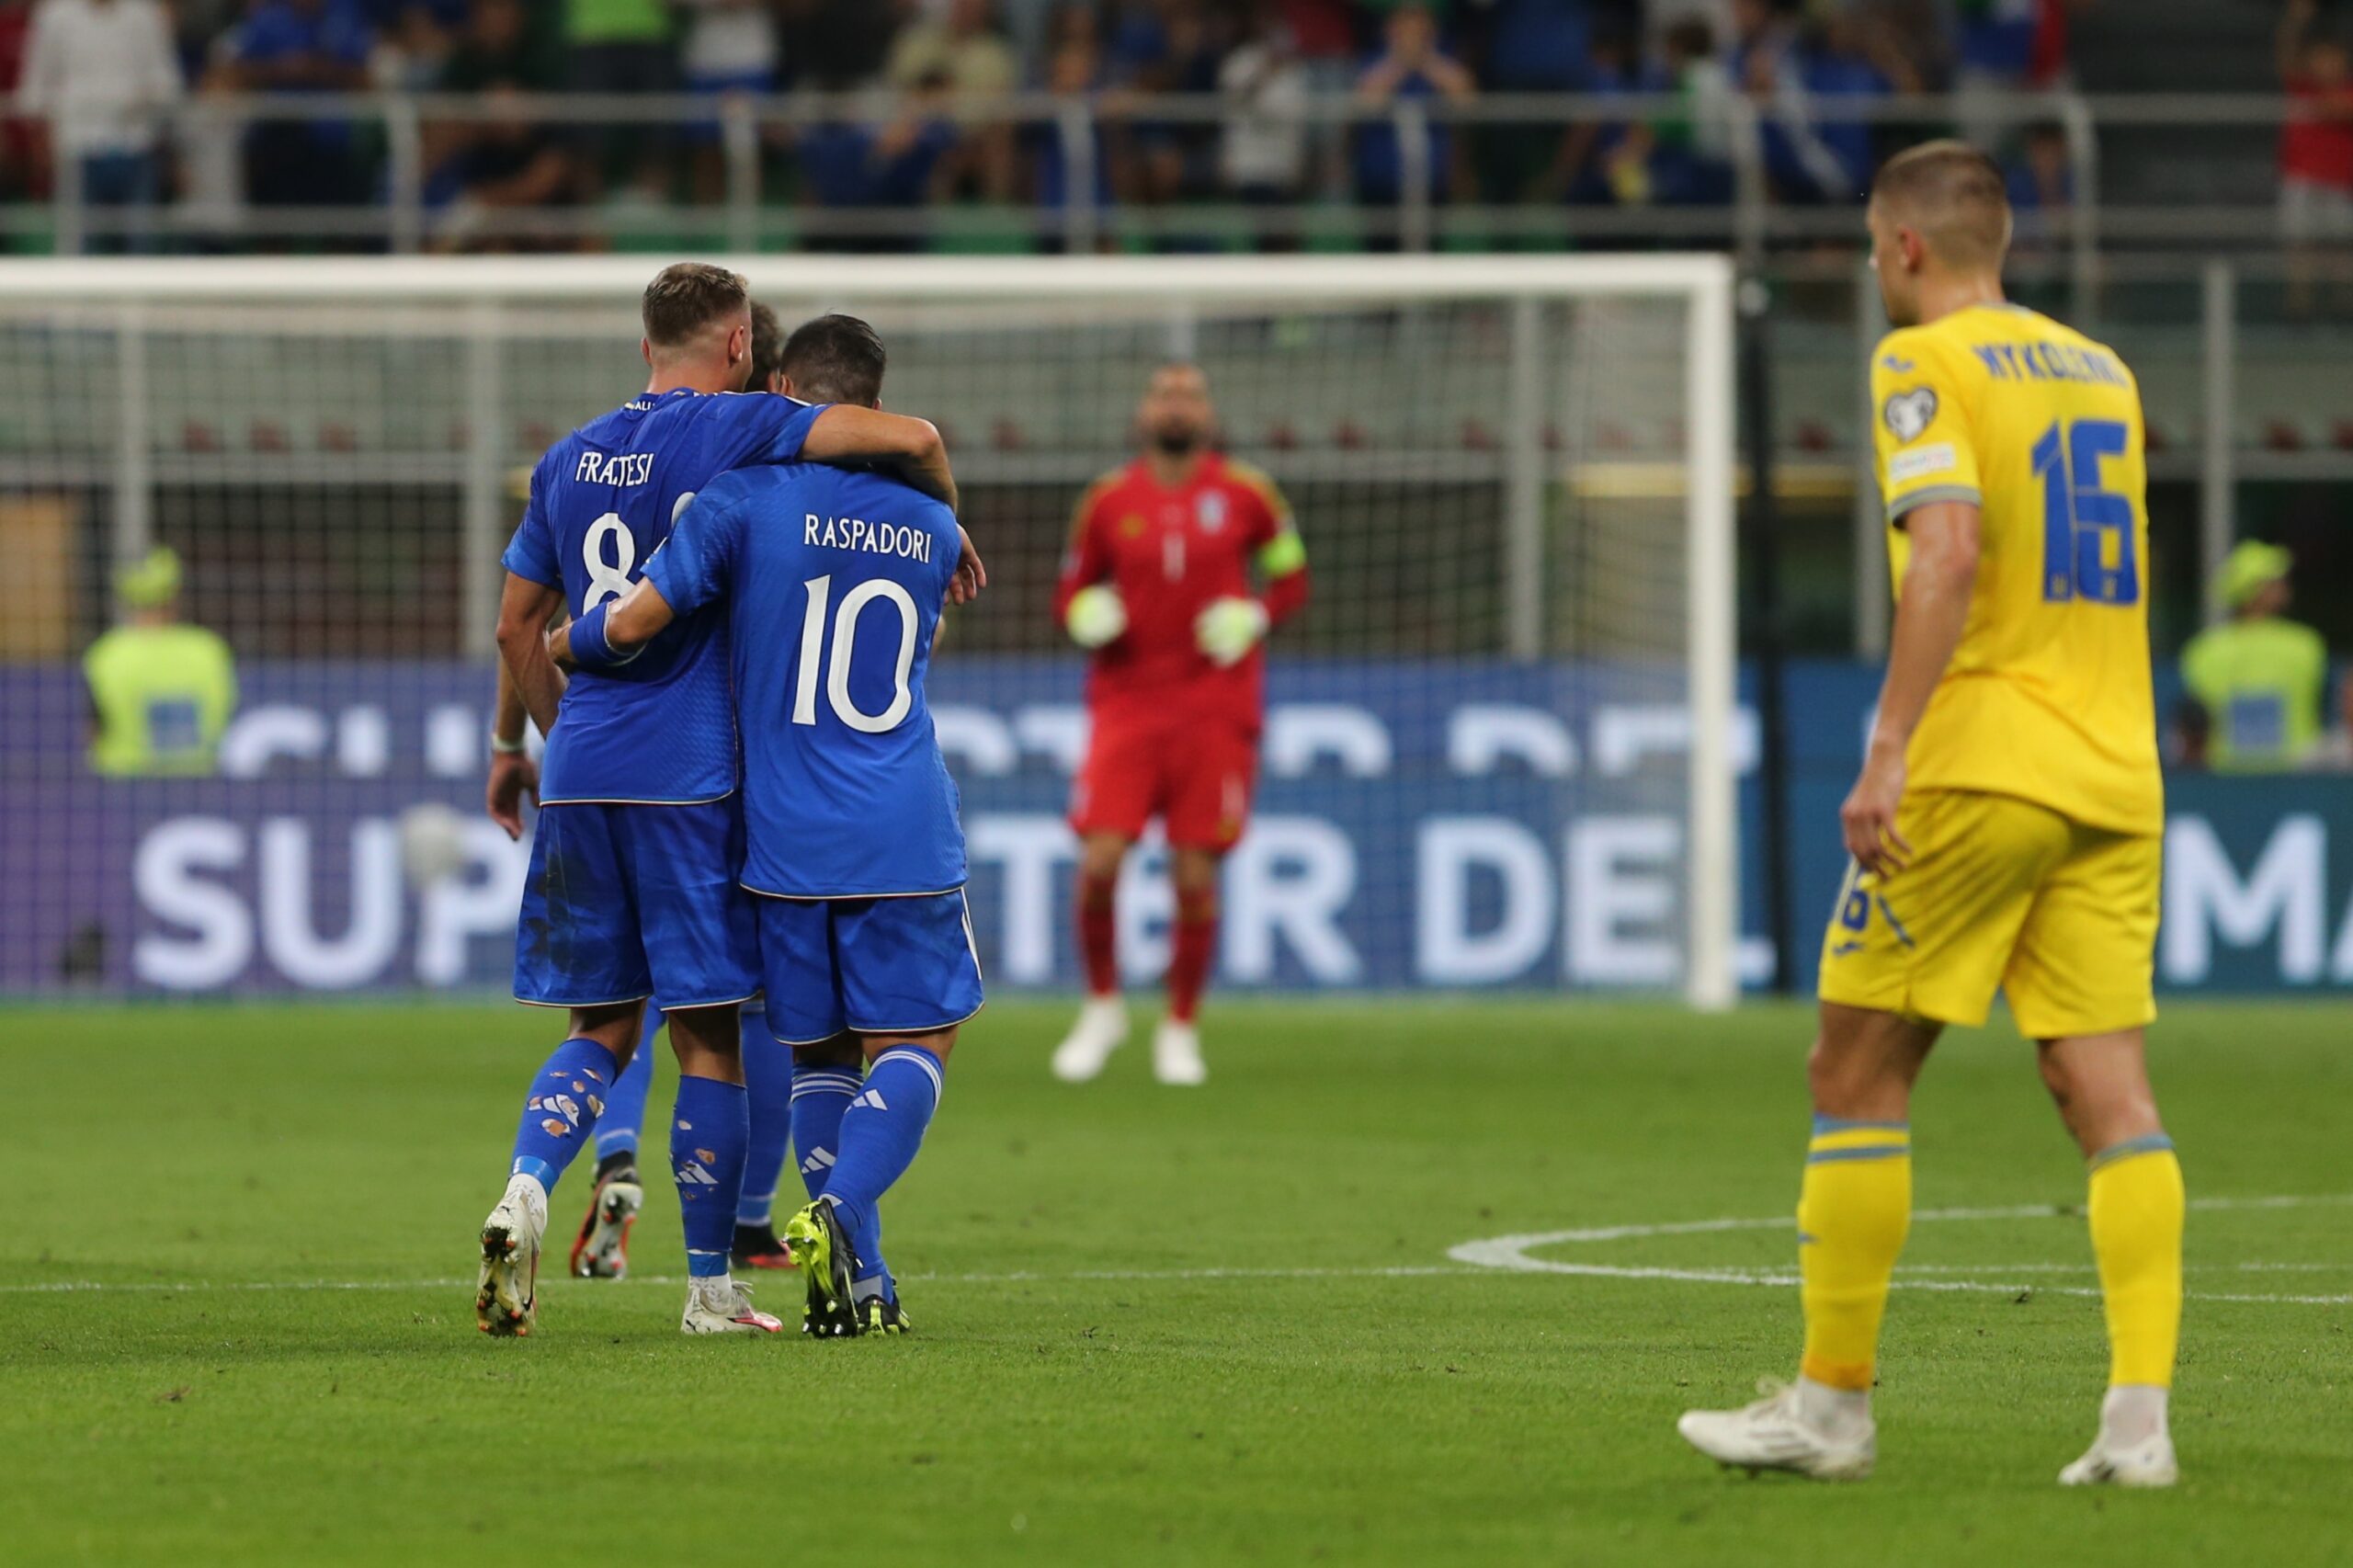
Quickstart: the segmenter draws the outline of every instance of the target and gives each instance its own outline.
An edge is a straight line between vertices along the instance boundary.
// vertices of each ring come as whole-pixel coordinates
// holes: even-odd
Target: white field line
[[[1793,1230],[1793,1217],[1729,1218],[1679,1222],[1589,1227],[1472,1241],[1449,1249],[1449,1256],[1459,1262],[1513,1272],[1785,1288],[1800,1283],[1794,1271],[1582,1263],[1529,1256],[1534,1248],[1618,1240],[1750,1230]],[[1898,1278],[1896,1289],[1989,1293],[2041,1293],[2097,1298],[2098,1288],[2029,1284],[2002,1279]],[[2047,1204],[1920,1210],[1913,1216],[1915,1222],[2080,1218],[2080,1210]],[[2201,1210],[2268,1210],[2353,1204],[2353,1194],[2195,1199],[2188,1207]],[[2186,1291],[2186,1299],[2236,1303],[2331,1305],[2353,1303],[2353,1293],[2323,1295]],[[2020,1275],[2057,1270],[2046,1265],[2006,1269],[1991,1266],[1975,1272]]]
[[[1755,1230],[1791,1229],[1791,1218],[1777,1217],[1624,1224],[1501,1237],[1466,1243],[1450,1249],[1451,1265],[1277,1268],[1207,1268],[951,1273],[904,1276],[910,1283],[980,1285],[1067,1282],[1170,1282],[1274,1279],[1420,1278],[1506,1272],[1784,1288],[1799,1283],[1793,1270],[1577,1263],[1528,1256],[1531,1248],[1575,1244]],[[94,1292],[403,1291],[472,1289],[475,1280],[452,1277],[412,1279],[231,1281],[64,1281],[0,1285],[0,1295]],[[2090,1274],[2088,1264],[2017,1263],[1900,1267],[1896,1289],[2097,1297],[2097,1288],[2026,1284],[2016,1278],[1963,1277]],[[2048,1204],[1921,1210],[1913,1217],[1918,1222],[2080,1218],[2080,1211]],[[2268,1210],[2353,1204],[2353,1194],[2193,1199],[2188,1207],[2202,1210]],[[2353,1293],[2319,1295],[2188,1291],[2190,1300],[2256,1304],[2336,1305],[2353,1303]],[[2353,1268],[2347,1262],[2257,1262],[2188,1266],[2189,1272],[2326,1272]],[[634,1274],[618,1284],[676,1286],[686,1284],[685,1277]]]

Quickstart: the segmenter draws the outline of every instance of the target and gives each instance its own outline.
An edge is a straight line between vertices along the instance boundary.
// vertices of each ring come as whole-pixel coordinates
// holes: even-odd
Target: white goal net
[[[1311,605],[1274,637],[1258,812],[1229,867],[1220,983],[1250,988],[1647,990],[1722,1006],[1738,983],[1734,779],[1748,749],[1734,718],[1730,267],[1720,257],[1027,259],[1018,261],[753,257],[736,263],[789,324],[824,308],[869,316],[892,352],[885,403],[942,426],[995,587],[952,620],[932,691],[974,856],[973,908],[994,985],[1074,986],[1064,801],[1084,729],[1081,662],[1051,619],[1051,587],[1074,503],[1089,480],[1131,457],[1131,416],[1150,369],[1175,357],[1206,368],[1226,450],[1267,471],[1295,508],[1313,574]],[[13,594],[0,633],[0,993],[284,991],[504,986],[522,858],[480,812],[499,553],[519,511],[518,478],[551,439],[642,386],[634,305],[651,261],[567,260],[20,263],[0,271],[0,532]],[[1164,963],[1169,903],[1158,857],[1142,856],[1123,907],[1122,963],[1142,980]],[[434,802],[466,819],[462,863],[420,867],[401,824]]]

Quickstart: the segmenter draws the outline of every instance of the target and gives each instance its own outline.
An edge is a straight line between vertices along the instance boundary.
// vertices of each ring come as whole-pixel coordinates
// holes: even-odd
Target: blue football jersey
[[[709,394],[679,390],[637,399],[573,432],[549,450],[535,470],[525,516],[502,560],[514,574],[562,590],[573,617],[627,592],[697,492],[738,464],[797,460],[808,430],[824,407],[765,394]],[[706,617],[683,617],[630,664],[609,670],[573,675],[542,763],[541,802],[687,803],[722,798],[737,788],[737,753],[729,699],[723,608]]]
[[[707,486],[647,567],[645,574],[681,618],[722,602],[727,608],[744,767],[747,847],[745,885],[756,892],[793,898],[854,898],[944,892],[962,886],[968,874],[957,792],[938,744],[924,689],[932,643],[961,552],[957,522],[947,506],[891,478],[802,463],[737,471]]]

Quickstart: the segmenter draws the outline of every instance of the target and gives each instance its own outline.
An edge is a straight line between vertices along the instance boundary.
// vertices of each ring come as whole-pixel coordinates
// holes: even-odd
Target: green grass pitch
[[[10,1117],[0,1259],[0,1562],[800,1562],[973,1564],[1001,1562],[2347,1563],[2353,1551],[2353,1168],[2346,1145],[2353,1049],[2342,1007],[2173,1007],[2154,1035],[2155,1073],[2193,1193],[2185,1359],[2175,1410],[2186,1483],[2169,1495],[2063,1493],[2052,1476],[2087,1440],[2106,1363],[2086,1238],[2075,1213],[1925,1218],[1915,1225],[1884,1346],[1879,1475],[1844,1488],[1721,1473],[1682,1448],[1672,1417],[1792,1368],[1798,1323],[1788,1231],[1804,1134],[1805,1011],[1765,1005],[1717,1020],[1660,1008],[1578,1005],[1228,1001],[1207,1017],[1213,1082],[1197,1093],[1156,1089],[1135,1046],[1097,1086],[1071,1089],[1044,1073],[1063,1006],[1001,1004],[968,1032],[926,1151],[887,1213],[918,1337],[837,1344],[681,1337],[676,1202],[655,1176],[626,1283],[545,1280],[538,1335],[494,1343],[472,1326],[472,1233],[496,1195],[523,1077],[549,1041],[546,1017],[496,1006],[0,1009]],[[1915,1108],[1918,1201],[1927,1210],[2080,1205],[2084,1179],[2018,1043],[1999,1029],[1949,1040]],[[1636,1273],[1514,1272],[1453,1262],[1449,1250],[1485,1237],[1619,1226],[1629,1233],[1530,1248],[1529,1257]],[[586,1189],[576,1169],[554,1202],[555,1267]],[[763,1304],[797,1315],[797,1276],[764,1280]],[[1765,1224],[1654,1233],[1647,1228],[1722,1218]]]

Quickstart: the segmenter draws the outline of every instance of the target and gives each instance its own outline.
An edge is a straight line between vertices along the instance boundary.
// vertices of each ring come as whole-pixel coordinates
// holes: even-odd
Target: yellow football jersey
[[[1872,381],[1878,463],[1898,593],[1910,552],[1903,517],[1922,504],[1958,499],[1982,506],[1980,567],[1962,639],[1909,746],[1909,785],[2005,794],[2040,803],[2085,825],[2131,834],[2161,834],[2164,824],[2146,608],[2149,585],[2143,421],[2136,381],[2115,352],[2040,314],[2017,306],[1976,307],[1887,335],[1874,354]]]

